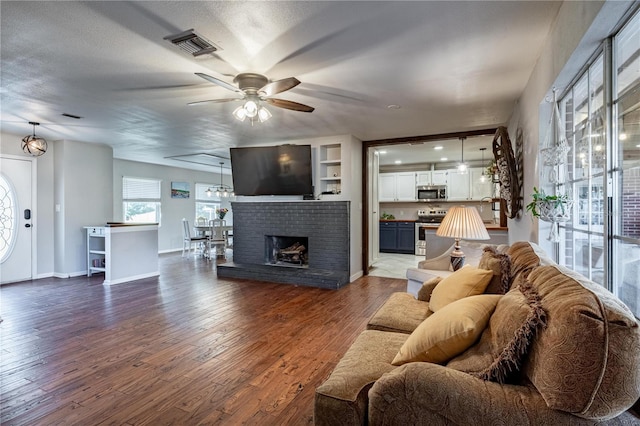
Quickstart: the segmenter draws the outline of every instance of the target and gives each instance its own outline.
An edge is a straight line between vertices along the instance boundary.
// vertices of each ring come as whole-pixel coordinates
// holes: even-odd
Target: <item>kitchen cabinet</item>
[[[489,176],[484,183],[480,179],[484,168],[471,168],[464,174],[459,173],[457,169],[448,170],[447,196],[449,201],[465,201],[470,200],[479,201],[487,197],[492,197],[493,191],[493,184]]]
[[[485,198],[493,198],[493,192],[494,184],[492,181],[492,176],[485,176],[484,182],[482,179],[483,173],[486,170],[482,168],[474,168],[469,170],[470,182],[470,199],[479,201]]]
[[[414,253],[415,237],[415,229],[414,222],[396,222],[380,221],[379,227],[380,252],[391,253],[403,253],[412,254]]]
[[[451,169],[448,174],[447,197],[449,201],[457,201],[468,200],[470,196],[469,181],[469,172],[463,174],[459,173],[457,169]]]
[[[444,170],[441,170],[437,171],[432,171],[431,174],[432,185],[447,185],[448,179],[448,171]]]
[[[445,170],[434,170],[432,171],[422,171],[416,173],[416,180],[418,186],[425,186],[446,185],[448,172]]]
[[[416,201],[416,176],[415,172],[398,172],[396,173],[381,173],[379,176],[379,202],[398,201]]]

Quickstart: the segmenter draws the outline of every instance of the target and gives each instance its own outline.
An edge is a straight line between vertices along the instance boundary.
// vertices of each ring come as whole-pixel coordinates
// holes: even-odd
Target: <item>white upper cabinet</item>
[[[398,201],[416,201],[416,172],[399,172],[397,173],[380,173],[379,178],[379,202]]]
[[[432,171],[431,174],[432,185],[447,185],[448,179],[448,171],[446,170],[440,170],[436,171]]]
[[[469,182],[469,174],[468,172],[464,174],[459,173],[457,169],[450,169],[448,174],[447,189],[447,197],[449,201],[456,201],[469,200],[470,195]]]
[[[470,170],[470,199],[475,200],[481,200],[488,197],[490,198],[493,196],[493,192],[494,184],[491,176],[485,176],[485,179],[482,179],[483,173],[486,170],[482,168],[474,168]]]
[[[432,185],[432,172],[430,171],[421,171],[416,173],[416,182],[418,186],[425,186]]]
[[[468,200],[479,201],[487,197],[492,197],[493,191],[493,184],[490,176],[483,182],[481,179],[484,168],[469,168],[466,174],[461,174],[455,169],[449,170],[447,190],[448,201],[463,201]]]
[[[434,170],[432,171],[421,171],[416,173],[417,186],[425,186],[446,185],[448,172],[447,170]]]

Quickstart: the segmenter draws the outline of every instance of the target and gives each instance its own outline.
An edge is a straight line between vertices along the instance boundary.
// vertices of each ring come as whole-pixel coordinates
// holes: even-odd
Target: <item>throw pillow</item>
[[[489,284],[485,290],[485,293],[492,294],[504,294],[508,292],[511,286],[511,261],[510,256],[504,253],[501,253],[491,246],[486,246],[478,264],[478,268],[483,269],[490,270],[493,272],[493,276]]]
[[[417,295],[417,299],[421,301],[430,302],[431,295],[434,289],[439,283],[443,278],[438,276],[428,280],[424,282]]]
[[[524,281],[518,286],[513,288],[501,298],[490,320],[487,328],[483,333],[478,343],[473,348],[448,362],[447,367],[466,372],[476,377],[501,383],[513,382],[520,370],[523,361],[527,355],[528,349],[539,329],[544,327],[546,322],[546,313],[541,305],[540,297],[528,281]]]
[[[477,295],[458,300],[449,304],[423,321],[409,337],[393,360],[392,365],[400,365],[410,362],[423,361],[435,363],[443,363],[469,348],[478,338],[486,326],[501,296],[497,295]]]
[[[448,304],[463,298],[470,296],[482,294],[485,290],[493,275],[491,270],[480,269],[467,265],[440,281],[433,291],[429,302],[431,311],[436,312]]]

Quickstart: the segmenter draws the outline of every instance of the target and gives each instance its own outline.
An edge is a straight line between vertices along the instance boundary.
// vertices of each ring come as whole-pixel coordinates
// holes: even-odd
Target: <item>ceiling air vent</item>
[[[192,28],[181,33],[164,37],[165,40],[168,40],[182,50],[196,57],[207,54],[211,54],[220,49],[212,43],[196,33]]]

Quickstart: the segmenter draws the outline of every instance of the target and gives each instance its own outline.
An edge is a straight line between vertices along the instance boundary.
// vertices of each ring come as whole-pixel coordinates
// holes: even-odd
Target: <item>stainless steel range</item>
[[[431,224],[440,224],[447,212],[445,209],[439,208],[429,208],[427,209],[419,209],[417,213],[419,219],[416,221],[415,238],[415,255],[426,256],[426,225]]]

